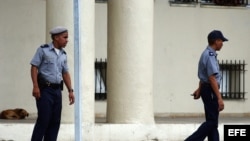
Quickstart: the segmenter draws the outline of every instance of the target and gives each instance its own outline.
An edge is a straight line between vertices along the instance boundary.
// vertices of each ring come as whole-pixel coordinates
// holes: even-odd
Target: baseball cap
[[[224,37],[221,31],[217,30],[215,30],[211,31],[208,35],[208,40],[219,39],[221,39],[224,43],[224,41],[228,41],[228,39]]]
[[[58,34],[69,31],[64,27],[62,26],[57,26],[53,28],[52,28],[49,33],[52,35]]]

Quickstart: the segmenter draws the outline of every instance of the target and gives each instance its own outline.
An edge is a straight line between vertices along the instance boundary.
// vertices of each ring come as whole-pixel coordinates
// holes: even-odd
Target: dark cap
[[[211,31],[208,35],[208,40],[212,40],[221,39],[224,43],[224,41],[228,41],[228,39],[224,37],[221,31],[217,30],[215,30]]]
[[[65,32],[67,32],[67,29],[66,28],[61,26],[57,26],[57,27],[52,28],[49,33],[52,35],[59,34]]]

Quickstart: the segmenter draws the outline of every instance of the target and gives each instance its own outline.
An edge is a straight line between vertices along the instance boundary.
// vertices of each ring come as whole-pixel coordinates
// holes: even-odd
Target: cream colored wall
[[[33,113],[36,111],[35,102],[34,98],[32,96],[32,86],[30,74],[30,61],[37,48],[40,44],[45,43],[45,1],[39,0],[0,0],[0,66],[0,87],[1,91],[0,106],[0,110],[12,108],[23,108],[28,110],[26,111]]]
[[[95,9],[96,7],[95,12],[96,16],[95,17],[95,44],[96,48],[95,53],[97,59],[106,59],[107,57],[107,4],[105,3],[97,3]],[[106,101],[97,101],[99,102],[95,102],[95,110],[96,116],[106,116],[106,111],[107,105]]]
[[[198,86],[197,70],[197,66],[200,55],[207,45],[207,34],[214,29],[220,29],[229,40],[229,42],[225,42],[223,47],[219,54],[218,59],[222,59],[224,60],[229,59],[246,60],[247,64],[250,60],[248,53],[250,50],[249,46],[250,32],[250,21],[249,17],[250,13],[250,9],[218,8],[202,8],[198,5],[197,7],[170,7],[166,0],[158,0],[155,4],[155,48],[154,52],[155,58],[154,63],[154,95],[155,113],[161,114],[182,113],[182,114],[189,113],[198,113],[203,112],[203,106],[201,100],[194,101],[190,95]],[[248,94],[245,101],[225,101],[225,109],[222,113],[249,113],[250,111],[248,107],[250,103],[248,99]],[[248,84],[250,80],[250,77],[247,71],[246,76],[246,91],[249,92]],[[249,70],[249,65],[246,65],[246,70]]]
[[[206,38],[209,31],[215,29],[221,29],[230,42],[225,43],[223,49],[219,52],[219,59],[243,59],[249,64],[250,58],[248,54],[250,49],[248,43],[250,39],[250,9],[200,8],[202,7],[170,7],[167,0],[155,0],[155,7],[154,70],[154,110],[158,115],[198,113],[203,113],[203,106],[201,100],[195,101],[188,95],[196,89],[198,84],[197,73],[197,64],[200,54],[206,46],[207,43]],[[24,108],[34,114],[36,110],[34,98],[31,96],[32,86],[30,78],[30,61],[36,49],[40,44],[45,42],[46,29],[45,26],[45,0],[0,0],[0,72],[1,76],[0,83],[1,94],[0,103],[0,110],[19,107]],[[106,37],[107,27],[107,5],[98,3],[96,6],[96,58],[106,58],[107,36]],[[247,93],[245,101],[225,101],[225,109],[222,113],[250,113],[248,95]],[[102,102],[96,102],[95,109],[97,114],[106,114],[106,101]],[[250,92],[248,85],[250,81],[250,75],[246,71],[246,91]],[[67,96],[64,96],[64,107],[68,106]],[[250,70],[249,65],[246,65],[246,70]]]
[[[7,109],[18,108],[23,108],[27,110],[30,114],[30,118],[35,118],[37,113],[35,100],[32,94],[32,84],[30,74],[30,62],[37,48],[42,44],[46,43],[46,35],[49,34],[46,30],[46,1],[44,0],[0,0],[0,67],[0,89],[2,90],[1,94],[0,103],[0,111]],[[74,114],[74,110],[73,106],[69,106],[68,98],[66,90],[63,93],[63,102],[62,121],[67,122],[72,122]],[[70,42],[74,40],[69,37]],[[67,47],[65,50],[68,51]],[[73,74],[71,77],[74,78]]]

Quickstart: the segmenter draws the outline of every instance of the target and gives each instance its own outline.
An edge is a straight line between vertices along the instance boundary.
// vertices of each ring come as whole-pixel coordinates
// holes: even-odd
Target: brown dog
[[[8,109],[1,112],[0,117],[2,119],[24,119],[24,118],[29,116],[29,114],[26,110],[19,108],[15,108],[17,109]]]

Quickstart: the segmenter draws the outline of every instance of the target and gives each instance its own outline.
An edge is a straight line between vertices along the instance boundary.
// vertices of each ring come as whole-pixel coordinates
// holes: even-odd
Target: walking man
[[[62,95],[63,81],[68,89],[69,95],[69,102],[71,106],[75,102],[73,91],[71,84],[71,78],[69,72],[66,53],[63,48],[65,47],[68,41],[68,30],[63,27],[59,26],[54,28],[50,31],[52,42],[48,44],[45,44],[39,47],[30,63],[31,65],[31,76],[33,84],[33,89],[32,93],[35,98],[37,107],[38,115],[31,139],[31,141],[56,141],[58,133],[60,127],[62,104]]]
[[[208,45],[201,55],[199,62],[198,69],[199,85],[198,89],[194,92],[194,99],[198,99],[201,97],[204,104],[205,116],[206,121],[202,123],[200,127],[191,135],[187,138],[186,137],[185,141],[203,141],[207,137],[209,141],[219,141],[218,123],[219,113],[221,111],[224,109],[224,103],[221,94],[219,90],[220,86],[221,76],[216,51],[220,51],[223,45],[224,40],[225,41],[229,41],[223,35],[221,31],[217,30],[212,30],[208,35]]]

